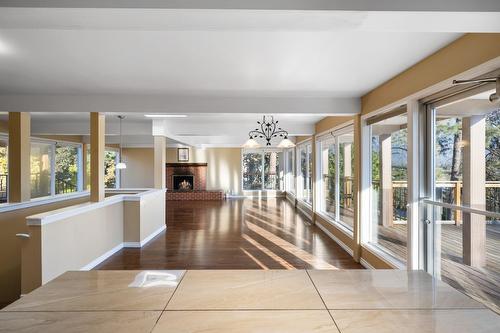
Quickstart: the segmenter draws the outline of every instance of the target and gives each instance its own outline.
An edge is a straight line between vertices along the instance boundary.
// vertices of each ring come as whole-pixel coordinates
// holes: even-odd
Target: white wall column
[[[166,138],[163,136],[154,136],[154,188],[161,189],[166,188]]]

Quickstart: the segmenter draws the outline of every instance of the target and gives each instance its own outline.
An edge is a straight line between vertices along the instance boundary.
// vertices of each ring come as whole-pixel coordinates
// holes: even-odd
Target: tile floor
[[[217,270],[190,271],[108,271],[68,272],[0,311],[0,332],[186,332],[343,332],[355,333],[362,332],[500,332],[500,317],[484,307],[443,283],[435,280],[425,273],[390,270]]]

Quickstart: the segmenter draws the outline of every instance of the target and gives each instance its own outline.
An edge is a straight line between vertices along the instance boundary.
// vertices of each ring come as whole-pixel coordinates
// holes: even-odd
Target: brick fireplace
[[[184,176],[189,175],[194,177],[194,182],[192,190],[197,191],[206,191],[206,185],[207,163],[167,163],[166,166],[167,189],[174,191],[174,175],[179,176]]]
[[[180,200],[224,200],[224,192],[221,190],[213,190],[207,191],[207,163],[166,163],[167,200],[171,201]]]

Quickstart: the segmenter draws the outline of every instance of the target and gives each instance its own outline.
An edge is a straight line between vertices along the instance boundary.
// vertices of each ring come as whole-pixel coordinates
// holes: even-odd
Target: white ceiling
[[[158,31],[94,30],[4,29],[0,29],[0,42],[5,50],[0,56],[0,94],[170,94],[184,94],[231,96],[297,96],[358,97],[402,71],[460,36],[456,33],[408,32],[314,31]]]
[[[328,9],[332,3],[295,1],[296,8],[276,11],[277,1],[256,1],[254,9],[196,9],[198,5],[204,8],[219,8],[217,1],[188,1],[190,9],[179,9],[185,2],[166,1],[122,2],[127,7],[140,7],[143,3],[145,8],[120,8],[117,1],[107,1],[107,8],[67,8],[62,1],[0,1],[0,111],[44,112],[43,116],[34,116],[34,128],[39,132],[78,131],[78,116],[52,117],[46,112],[104,112],[108,114],[128,114],[129,134],[138,138],[151,135],[151,121],[143,118],[143,113],[188,113],[188,118],[167,120],[165,129],[174,140],[195,145],[223,146],[240,144],[261,114],[276,114],[293,135],[313,134],[315,122],[327,115],[352,114],[359,112],[359,97],[469,31],[484,32],[500,31],[500,14],[487,5],[477,12],[459,12],[470,9],[466,3],[455,11],[421,11],[426,6],[435,9],[432,1],[426,1],[423,8],[406,7],[396,4],[396,12],[385,6],[382,11],[362,11],[342,5],[339,10],[315,10],[315,5]],[[74,7],[99,7],[103,2],[73,1]],[[237,1],[230,3],[241,8],[243,2]],[[259,6],[267,6],[274,10],[262,10]]]

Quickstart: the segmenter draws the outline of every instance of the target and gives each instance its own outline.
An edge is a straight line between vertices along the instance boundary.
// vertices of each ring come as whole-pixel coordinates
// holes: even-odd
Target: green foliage
[[[104,177],[105,187],[108,188],[115,188],[116,186],[116,164],[117,152],[113,151],[105,151],[105,164],[104,173],[105,173]]]

